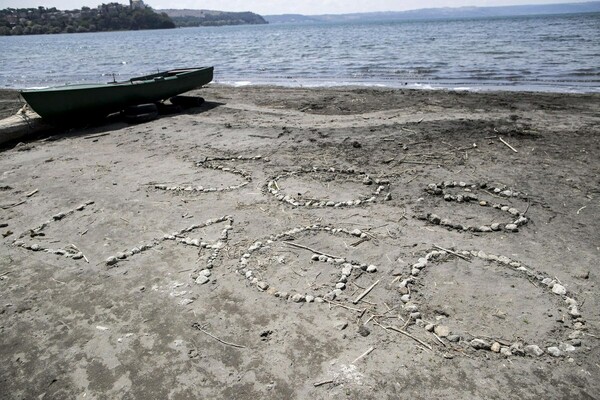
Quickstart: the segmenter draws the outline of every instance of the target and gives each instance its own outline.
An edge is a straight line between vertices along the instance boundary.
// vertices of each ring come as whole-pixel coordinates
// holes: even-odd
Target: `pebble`
[[[470,343],[471,347],[478,350],[480,349],[484,349],[485,350],[490,349],[490,344],[484,340],[480,339],[472,339]]]
[[[563,286],[559,284],[554,284],[552,288],[552,292],[558,295],[565,295],[567,292],[566,288]]]
[[[542,284],[549,286],[553,286],[555,282],[550,278],[545,278],[542,280]]]
[[[374,265],[369,265],[367,268],[367,272],[372,273],[377,272],[377,267]]]
[[[454,343],[456,343],[460,341],[461,339],[460,335],[459,335],[453,334],[455,335],[449,335],[447,338],[448,341]]]
[[[518,226],[515,224],[508,224],[505,226],[505,230],[511,232],[518,232]]]
[[[306,300],[305,296],[300,294],[296,294],[292,296],[291,300],[296,303],[298,303],[302,302]]]
[[[349,233],[351,234],[351,235],[359,237],[361,236],[362,232],[360,229],[355,229]]]
[[[428,216],[428,220],[431,222],[435,224],[439,224],[441,222],[441,218],[435,214],[431,214]]]
[[[509,265],[512,261],[511,259],[505,256],[498,256],[498,262],[503,263],[501,264]]]
[[[311,302],[315,301],[315,297],[311,295],[306,295],[305,297],[305,301],[308,303],[313,303]]]
[[[576,348],[572,345],[568,343],[561,343],[559,346],[559,350],[565,352],[572,352],[576,350]]]
[[[421,318],[421,313],[417,311],[415,312],[410,313],[410,318],[412,319],[416,319],[414,320]]]
[[[427,324],[425,327],[425,329],[429,332],[430,332],[434,331],[435,327],[435,325],[433,324]]]
[[[347,265],[342,268],[342,275],[349,276],[351,275],[353,269],[351,265]]]
[[[534,356],[540,356],[544,354],[544,352],[539,346],[535,345],[526,345],[524,349],[527,354]]]
[[[106,264],[110,266],[111,265],[112,265],[116,264],[118,260],[117,259],[116,257],[112,256],[110,257],[106,260]]]
[[[264,291],[266,291],[269,287],[269,285],[265,282],[258,282],[257,286],[259,290]]]
[[[570,333],[568,337],[570,338],[568,339],[577,339],[581,337],[582,336],[582,332],[580,331],[574,331]]]
[[[410,300],[410,295],[408,294],[401,296],[401,301],[404,303],[408,303]]]
[[[359,329],[358,327],[358,332],[361,336],[366,337],[370,335],[370,330],[363,325],[360,325]]]
[[[338,282],[335,287],[336,287],[336,289],[344,290],[346,288],[346,284],[342,282]]]
[[[56,220],[60,220],[65,217],[66,214],[62,212],[59,213],[53,216],[53,219]]]
[[[506,357],[512,356],[512,354],[509,348],[507,347],[502,347],[500,350],[500,354],[501,354]]]
[[[38,251],[40,250],[40,246],[37,244],[32,244],[30,247],[30,249],[34,251]]]
[[[512,354],[518,355],[521,356],[525,354],[525,351],[521,342],[517,342],[510,346],[510,350]]]
[[[577,330],[583,330],[585,329],[585,325],[584,324],[580,322],[577,322],[573,324],[573,328]]]
[[[208,283],[210,280],[207,276],[201,275],[196,278],[195,283],[202,285]]]
[[[449,327],[442,325],[437,325],[439,326],[435,326],[434,330],[435,334],[439,336],[440,337],[447,337],[450,335],[450,331]]]
[[[557,347],[549,347],[547,350],[547,351],[551,356],[556,357],[561,357],[562,355],[562,354],[561,350]]]
[[[565,303],[570,306],[575,306],[577,305],[577,301],[576,300],[572,298],[566,297],[565,299]]]
[[[492,231],[500,231],[501,227],[499,223],[495,223],[491,224],[490,229],[491,227]]]
[[[501,349],[501,347],[500,343],[496,342],[494,342],[491,347],[491,351],[495,353],[499,353]]]

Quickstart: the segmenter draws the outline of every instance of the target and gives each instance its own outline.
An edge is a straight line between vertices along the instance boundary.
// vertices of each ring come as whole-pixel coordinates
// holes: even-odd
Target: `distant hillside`
[[[539,5],[507,6],[497,7],[470,7],[448,8],[436,8],[422,9],[398,12],[378,12],[368,13],[312,15],[308,16],[296,14],[270,15],[263,17],[270,23],[293,23],[326,22],[365,21],[398,20],[439,19],[478,18],[493,17],[539,15],[600,12],[600,0],[591,2]]]
[[[142,30],[147,29],[168,29],[175,28],[173,21],[165,14],[158,13],[146,6],[140,1],[136,7],[114,3],[103,4],[95,8],[85,7],[72,10],[59,10],[54,7],[50,8],[41,7],[33,8],[8,8],[0,10],[0,36],[11,35],[78,33],[108,31]]]
[[[230,12],[207,10],[179,9],[166,9],[160,11],[168,15],[178,27],[205,26],[243,25],[267,24],[268,22],[260,15],[250,12]]]

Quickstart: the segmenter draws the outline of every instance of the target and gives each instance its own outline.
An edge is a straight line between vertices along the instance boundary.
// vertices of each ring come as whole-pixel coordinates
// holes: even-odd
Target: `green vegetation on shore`
[[[269,24],[262,16],[255,13],[249,12],[229,12],[208,10],[172,9],[159,10],[169,15],[178,27],[216,26],[235,25],[246,25]]]
[[[55,8],[47,8],[43,7],[20,9],[9,8],[0,10],[0,36],[13,35],[74,33],[105,31],[112,31],[175,28],[175,23],[164,13],[158,13],[148,7],[133,7],[115,3],[101,4],[96,8],[83,7],[79,9],[62,11]]]

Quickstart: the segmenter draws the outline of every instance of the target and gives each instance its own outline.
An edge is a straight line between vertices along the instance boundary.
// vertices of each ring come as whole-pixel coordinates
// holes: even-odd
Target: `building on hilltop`
[[[130,8],[133,9],[143,9],[147,7],[144,3],[143,0],[130,0]]]

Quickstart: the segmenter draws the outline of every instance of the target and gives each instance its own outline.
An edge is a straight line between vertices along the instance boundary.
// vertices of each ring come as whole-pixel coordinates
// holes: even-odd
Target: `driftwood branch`
[[[435,245],[433,246],[439,250],[445,251],[448,253],[452,254],[469,262],[471,261],[469,258],[463,255],[457,253],[448,249]]]
[[[396,328],[392,326],[391,326],[386,327],[386,328],[402,334],[416,341],[430,350],[432,350],[432,347],[428,344],[405,331],[401,329]]]
[[[245,346],[227,342],[213,335],[205,330],[198,323],[194,323],[193,322],[192,327],[200,331],[216,340],[221,343],[226,345],[238,348],[246,348]]]
[[[376,285],[379,284],[380,281],[379,280],[377,281],[369,287],[352,302],[355,304],[356,304],[368,294],[371,292]]]
[[[355,364],[357,362],[361,359],[365,357],[375,350],[375,349],[376,348],[372,347],[355,359],[351,364]]]
[[[512,146],[504,140],[503,141],[502,137],[498,137],[500,141],[512,150],[513,152],[518,153],[518,151]]]
[[[346,309],[363,313],[365,310],[366,309],[360,310],[362,309],[353,308],[340,303],[325,299],[324,297],[323,300],[332,305],[335,306],[341,307]]]
[[[323,255],[331,258],[340,259],[344,257],[341,257],[330,255],[326,253],[318,251],[306,246],[298,244],[292,242],[284,241],[283,243],[290,246],[299,248],[307,250],[317,254]]]

